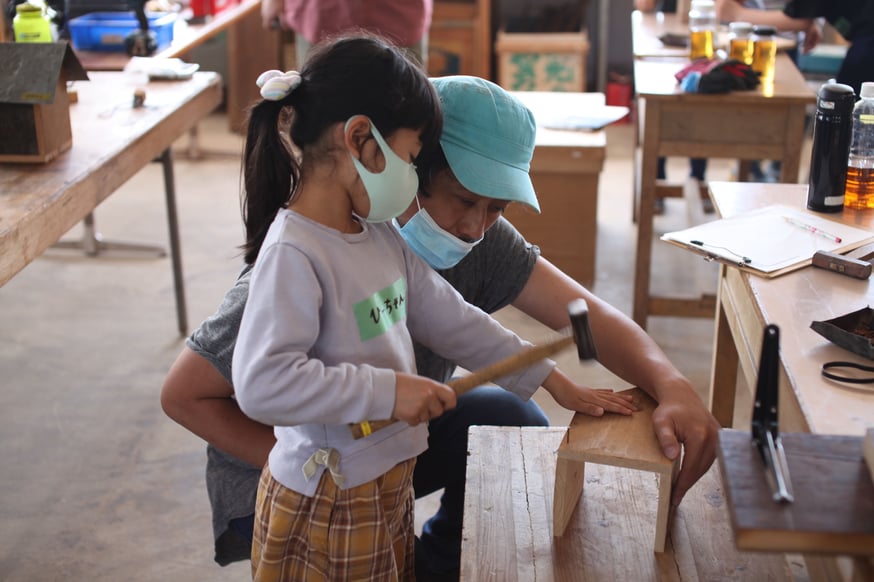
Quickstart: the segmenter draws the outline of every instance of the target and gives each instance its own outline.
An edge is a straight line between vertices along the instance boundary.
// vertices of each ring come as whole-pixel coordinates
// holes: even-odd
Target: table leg
[[[128,251],[137,253],[142,252],[153,254],[157,257],[163,257],[167,254],[165,249],[160,246],[128,242],[114,241],[105,240],[96,227],[94,213],[90,211],[82,221],[83,231],[81,239],[60,241],[55,242],[53,247],[58,248],[82,250],[87,256],[94,257],[104,251]]]
[[[804,143],[806,130],[805,123],[807,114],[805,105],[795,105],[790,107],[790,111],[787,115],[787,132],[784,155],[781,161],[781,169],[780,182],[785,183],[799,183],[799,178],[801,151],[800,144]],[[801,180],[807,183],[807,175]]]
[[[182,265],[176,201],[172,154],[171,149],[167,148],[159,157],[163,170],[168,222],[168,230],[170,242],[170,247],[176,302],[178,328],[182,336],[187,336],[187,312]]]
[[[726,266],[720,265],[720,282],[718,292],[716,322],[714,334],[713,362],[711,368],[710,409],[722,427],[732,427],[737,386],[737,376],[739,357],[727,316],[723,284]]]
[[[660,108],[656,103],[646,104],[645,99],[638,99],[638,111],[643,113],[642,141],[640,157],[639,186],[640,191],[638,196],[637,215],[638,228],[636,253],[633,309],[633,318],[641,327],[646,328],[650,300],[649,293],[653,229],[655,192],[656,188],[658,148],[659,138]]]

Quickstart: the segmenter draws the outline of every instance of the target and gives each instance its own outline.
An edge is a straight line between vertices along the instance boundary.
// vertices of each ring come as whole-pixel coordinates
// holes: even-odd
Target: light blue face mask
[[[361,179],[370,200],[370,211],[365,220],[374,223],[383,222],[395,218],[407,209],[415,196],[418,188],[418,177],[413,164],[406,162],[397,155],[385,141],[373,123],[369,119],[371,131],[385,158],[385,169],[379,173],[372,173],[357,159],[352,155],[353,163]],[[351,121],[354,117],[347,120],[346,129]]]
[[[425,209],[420,207],[417,213],[401,227],[395,222],[401,235],[413,251],[435,269],[446,269],[454,266],[464,258],[482,239],[472,242],[465,242],[440,227]]]

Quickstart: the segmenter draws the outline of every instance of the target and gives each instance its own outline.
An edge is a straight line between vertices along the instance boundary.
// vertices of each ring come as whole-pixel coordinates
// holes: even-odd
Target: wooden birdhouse
[[[49,161],[72,146],[72,136],[67,88],[67,81],[88,80],[87,74],[67,42],[53,43],[0,43],[0,162],[28,162],[43,163]]]

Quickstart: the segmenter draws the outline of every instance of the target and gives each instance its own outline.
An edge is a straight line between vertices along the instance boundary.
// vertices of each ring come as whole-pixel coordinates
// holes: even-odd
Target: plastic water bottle
[[[690,61],[702,58],[712,59],[714,55],[714,39],[717,27],[717,21],[714,0],[692,0],[689,12],[690,46]]]
[[[807,208],[819,212],[839,212],[843,210],[849,153],[852,136],[852,114],[855,101],[855,93],[849,85],[834,83],[827,83],[822,86],[818,93],[816,113],[814,118],[813,139],[810,168]]]
[[[849,155],[844,206],[856,209],[874,209],[874,82],[864,82],[861,86],[860,95],[861,99],[855,104],[853,111],[853,135]]]
[[[29,43],[53,42],[50,22],[45,16],[41,6],[27,2],[16,6],[16,15],[13,20],[14,38],[16,42]]]

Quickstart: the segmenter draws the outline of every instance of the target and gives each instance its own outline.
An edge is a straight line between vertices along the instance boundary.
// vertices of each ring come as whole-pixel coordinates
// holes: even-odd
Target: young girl
[[[407,247],[390,221],[412,203],[418,183],[412,162],[423,148],[434,147],[441,128],[440,103],[427,77],[397,49],[373,37],[353,35],[316,48],[300,73],[267,72],[258,79],[264,100],[252,108],[245,151],[246,262],[255,262],[249,293],[233,357],[233,381],[240,408],[253,419],[275,426],[277,440],[262,474],[257,496],[252,565],[255,580],[404,580],[413,578],[413,498],[411,478],[416,456],[428,446],[425,422],[455,405],[455,395],[447,386],[416,375],[412,338],[469,369],[479,368],[524,349],[528,344],[473,307]],[[527,399],[552,370],[553,362],[545,361],[499,383]],[[348,424],[390,418],[402,421],[355,441]]]

